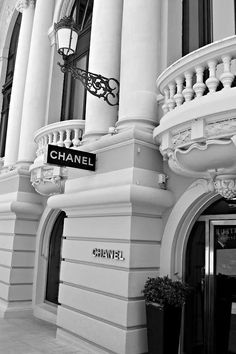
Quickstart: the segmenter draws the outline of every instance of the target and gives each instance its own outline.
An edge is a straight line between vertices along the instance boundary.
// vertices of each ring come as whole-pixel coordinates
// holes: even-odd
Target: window
[[[93,0],[76,0],[72,8],[70,15],[79,26],[80,30],[76,53],[68,58],[68,62],[82,69],[87,70],[88,68],[89,49],[92,17]],[[70,73],[64,73],[64,81],[62,101],[61,120],[76,119],[85,119],[86,99],[86,91],[80,81],[73,79]]]
[[[5,147],[7,130],[8,118],[10,102],[12,86],[13,78],[17,48],[19,34],[22,15],[23,14],[19,13],[12,33],[9,50],[8,55],[8,59],[6,75],[5,82],[2,88],[3,101],[2,106],[1,114],[0,131],[0,156],[3,157],[5,153]]]
[[[183,27],[182,50],[182,54],[185,55],[203,46],[212,42],[212,7],[211,0],[183,0]]]

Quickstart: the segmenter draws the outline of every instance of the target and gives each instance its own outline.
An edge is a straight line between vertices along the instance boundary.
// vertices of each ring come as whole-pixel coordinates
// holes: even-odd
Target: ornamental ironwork
[[[86,89],[91,94],[106,101],[110,106],[114,106],[119,104],[119,81],[114,78],[107,78],[100,74],[96,74],[76,67],[72,65],[67,63],[63,64],[58,63],[63,73],[71,73],[72,77],[81,81],[81,82]]]

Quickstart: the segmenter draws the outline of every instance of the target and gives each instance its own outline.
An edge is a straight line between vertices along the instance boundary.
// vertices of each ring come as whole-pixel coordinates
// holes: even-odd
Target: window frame
[[[199,48],[212,42],[213,40],[213,13],[212,0],[198,0],[198,16],[197,20],[198,32],[198,42],[195,49]],[[193,50],[190,47],[191,40],[190,35],[190,29],[189,25],[190,21],[190,11],[191,1],[196,4],[196,0],[183,0],[182,5],[183,3],[182,14],[182,54],[183,56],[187,54]]]
[[[81,31],[79,35],[76,52],[72,55],[71,55],[66,59],[66,63],[76,65],[76,62],[80,60],[83,56],[87,56],[87,60],[85,70],[88,70],[89,60],[89,54],[91,31],[91,24],[92,8],[91,13],[87,21],[85,21],[86,13],[84,18],[82,14],[82,25]],[[75,79],[72,78],[70,73],[66,72],[64,75],[61,111],[61,115],[60,120],[63,121],[71,119],[74,119],[73,110],[74,110],[75,94],[74,96],[75,88]],[[80,7],[82,3],[82,0],[75,0],[70,13],[70,17],[74,18],[77,24],[80,24],[81,17]],[[88,91],[84,90],[84,94],[82,112],[82,119],[85,119],[86,106],[87,96],[87,92]],[[93,9],[93,0],[87,0],[85,8],[90,4]]]

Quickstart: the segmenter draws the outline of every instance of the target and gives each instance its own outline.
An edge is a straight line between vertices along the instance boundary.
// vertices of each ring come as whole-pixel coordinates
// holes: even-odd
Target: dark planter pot
[[[147,326],[148,348],[148,354],[178,354],[179,342],[181,323],[181,318],[182,308],[172,307],[167,307],[163,308],[157,304],[150,303],[146,303]]]

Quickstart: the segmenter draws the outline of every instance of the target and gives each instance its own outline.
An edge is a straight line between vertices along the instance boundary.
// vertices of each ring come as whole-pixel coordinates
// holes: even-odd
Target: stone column
[[[116,78],[119,82],[120,62],[121,30],[123,0],[99,0],[101,1],[94,0],[93,16],[91,38],[89,62],[89,71],[110,78]],[[109,106],[105,101],[89,94],[88,92],[87,97],[86,124],[85,129],[84,141],[90,140],[94,140],[107,133],[110,126],[114,126],[117,120],[118,110],[117,106]]]
[[[19,164],[29,164],[34,160],[36,147],[33,138],[35,131],[42,127],[45,123],[45,118],[47,102],[48,88],[48,81],[50,64],[51,48],[48,36],[48,31],[52,23],[53,16],[54,0],[37,0],[35,12],[31,43],[25,89],[20,137],[18,160]]]
[[[130,0],[124,2],[122,30],[121,67],[121,71],[120,82],[121,86],[120,91],[119,120],[117,126],[118,131],[134,127],[151,132],[157,124],[156,82],[157,76],[161,69],[160,64],[161,22],[161,0],[150,0],[146,1],[140,0]]]
[[[8,122],[8,126],[6,143],[5,158],[4,162],[5,166],[12,165],[16,163],[18,155],[19,143],[19,134],[21,123],[22,112],[24,93],[30,46],[31,40],[32,28],[34,16],[35,0],[19,0],[15,8],[20,12],[22,12],[22,19],[19,36],[18,45],[12,89],[10,106]]]

